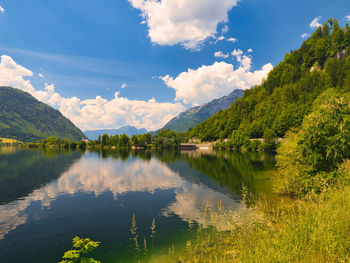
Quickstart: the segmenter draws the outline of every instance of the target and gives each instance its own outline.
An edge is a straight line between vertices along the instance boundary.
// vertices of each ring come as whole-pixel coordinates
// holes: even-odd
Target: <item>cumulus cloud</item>
[[[0,7],[0,13],[4,14],[5,13],[5,9],[1,6]]]
[[[219,23],[224,23],[228,21],[228,12],[237,4],[239,0],[180,0],[128,0],[133,7],[140,10],[144,21],[148,23],[148,35],[152,42],[162,45],[172,45],[181,44],[187,49],[198,49],[204,40],[213,37],[217,34],[217,27]],[[226,30],[225,26],[223,29]]]
[[[230,38],[228,38],[227,41],[230,42],[234,43],[237,42],[237,39],[232,37]]]
[[[307,33],[305,33],[301,35],[301,38],[304,39],[308,37],[310,35]]]
[[[56,92],[53,84],[46,84],[44,90],[39,90],[35,89],[27,78],[33,76],[33,72],[18,64],[9,56],[1,55],[0,72],[0,85],[14,87],[25,91],[29,93],[39,100],[52,106],[60,110],[62,114],[68,118],[81,129],[115,128],[120,127],[125,125],[129,125],[150,130],[158,129],[164,125],[170,120],[185,109],[181,103],[159,103],[154,98],[148,101],[130,100],[128,98],[120,97],[118,92],[116,92],[113,99],[109,100],[105,99],[100,96],[92,99],[82,101],[76,97],[65,98]]]
[[[41,73],[38,73],[38,76],[42,78],[45,76]]]
[[[253,52],[253,49],[249,48],[247,52],[249,53]]]
[[[350,20],[350,15],[348,15],[345,17],[349,22]]]
[[[128,86],[127,83],[122,83],[121,88],[123,89],[127,87]]]
[[[219,52],[215,52],[214,55],[216,58],[228,58],[229,56],[229,55],[227,52],[226,54],[221,51],[217,51]]]
[[[233,65],[225,62],[216,62],[213,64],[208,66],[204,65],[195,70],[189,68],[187,72],[183,72],[174,78],[168,75],[163,77],[162,78],[166,85],[172,88],[176,91],[176,101],[182,101],[193,106],[203,104],[215,99],[227,95],[235,89],[248,89],[256,85],[261,84],[262,80],[266,78],[268,73],[273,69],[273,66],[269,63],[265,65],[259,70],[251,71],[252,64],[251,57],[244,55],[241,50],[235,50],[230,54],[237,59],[239,66],[235,69]]]
[[[309,25],[311,29],[317,29],[317,28],[322,26],[320,23],[321,16],[314,18],[310,24]]]

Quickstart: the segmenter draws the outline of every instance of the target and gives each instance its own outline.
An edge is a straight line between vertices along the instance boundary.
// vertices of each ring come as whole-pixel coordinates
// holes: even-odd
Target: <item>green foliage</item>
[[[86,149],[87,144],[86,143],[85,141],[82,141],[78,144],[78,148],[82,150]]]
[[[38,101],[28,93],[9,87],[0,87],[0,137],[10,138],[25,142],[37,142],[50,136],[53,136],[57,138],[66,138],[73,141],[79,141],[86,136],[69,120],[63,116],[60,112],[45,104]]]
[[[276,133],[272,130],[268,128],[266,128],[263,136],[264,142],[262,146],[265,151],[272,151],[276,150],[276,146],[277,144],[276,142],[277,138]]]
[[[101,141],[103,147],[104,146],[105,146],[110,144],[110,140],[109,135],[105,133],[102,137],[102,143]]]
[[[130,139],[126,134],[122,134],[119,139],[118,142],[118,146],[121,147],[130,147]]]
[[[99,246],[100,242],[96,242],[91,240],[88,238],[83,239],[79,237],[75,237],[74,239],[73,237],[73,249],[68,251],[64,253],[63,260],[59,263],[76,263],[74,262],[81,263],[100,263],[100,261],[98,261],[92,258],[87,257],[86,254],[89,254]]]
[[[248,146],[248,150],[253,152],[257,152],[261,150],[262,148],[262,144],[259,140],[255,139],[251,140],[249,145]]]
[[[234,130],[231,136],[232,142],[232,147],[237,150],[239,150],[245,146],[246,146],[250,143],[249,138],[249,134],[245,131],[241,129],[237,130]]]
[[[304,42],[300,48],[285,55],[284,60],[277,65],[269,74],[266,80],[261,85],[245,91],[244,96],[240,98],[228,109],[217,113],[206,121],[196,126],[189,131],[189,138],[199,138],[204,141],[210,141],[230,137],[234,131],[242,129],[248,132],[250,138],[262,138],[266,129],[272,129],[278,137],[283,137],[288,130],[300,126],[304,117],[310,113],[313,101],[324,91],[330,88],[350,91],[350,27],[340,28],[336,20],[329,20],[323,27],[319,27],[309,39]]]
[[[299,196],[303,196],[311,191],[320,192],[325,187],[336,182],[348,180],[338,173],[338,168],[345,160],[350,159],[350,93],[341,94],[338,90],[330,89],[321,94],[318,99],[314,101],[313,110],[304,120],[298,132],[289,133],[286,140],[278,151],[278,164],[282,172],[289,179],[288,188],[289,192]]]

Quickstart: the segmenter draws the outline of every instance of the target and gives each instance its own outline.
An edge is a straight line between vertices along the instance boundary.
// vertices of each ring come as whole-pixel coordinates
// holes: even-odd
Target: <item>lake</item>
[[[143,246],[143,239],[146,238],[149,250],[154,250],[144,256],[144,261],[154,262],[163,255],[167,254],[170,246],[184,243],[195,235],[189,230],[189,224],[204,224],[203,215],[206,205],[221,202],[226,209],[237,210],[242,209],[241,190],[244,184],[251,193],[271,194],[271,175],[275,170],[275,161],[273,156],[265,153],[237,153],[208,151],[198,152],[140,151],[139,152],[111,150],[80,152],[82,151],[29,150],[9,147],[1,147],[0,152],[0,262],[33,262],[38,263],[59,262],[64,252],[71,248],[71,239],[77,235],[101,242],[93,257],[104,262],[135,262],[134,244],[130,239],[130,230],[133,214],[135,215],[140,245]],[[151,249],[150,228],[154,217],[156,224],[156,234]]]

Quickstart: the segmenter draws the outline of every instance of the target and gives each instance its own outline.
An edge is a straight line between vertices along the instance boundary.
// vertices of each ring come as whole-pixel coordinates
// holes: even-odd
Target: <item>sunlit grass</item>
[[[6,138],[0,138],[0,143],[9,144],[18,143],[22,143],[20,141],[12,139]]]
[[[335,188],[319,195],[309,195],[308,200],[281,200],[277,203],[272,203],[266,199],[262,198],[257,199],[254,206],[235,212],[230,212],[230,218],[224,227],[231,226],[225,231],[218,231],[216,227],[211,228],[211,231],[201,231],[196,240],[187,242],[185,250],[168,258],[169,262],[306,262],[350,262],[350,186],[340,190]],[[220,211],[211,211],[213,219],[220,218]]]

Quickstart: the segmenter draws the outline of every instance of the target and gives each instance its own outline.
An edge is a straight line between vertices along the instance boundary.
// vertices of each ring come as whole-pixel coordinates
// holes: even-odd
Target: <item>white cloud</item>
[[[41,73],[38,73],[38,76],[42,78],[45,76]]]
[[[181,103],[158,103],[154,98],[148,101],[130,100],[126,98],[120,97],[118,91],[112,100],[107,100],[98,95],[96,98],[82,101],[76,97],[65,98],[55,91],[55,87],[51,84],[46,84],[45,90],[39,90],[35,89],[27,78],[33,76],[33,72],[18,64],[10,56],[2,55],[0,66],[0,85],[14,87],[25,91],[29,93],[39,100],[59,109],[63,115],[67,117],[75,124],[82,129],[113,128],[129,125],[139,128],[143,127],[149,130],[153,130],[161,127],[174,117],[185,109]]]
[[[221,29],[221,33],[222,35],[228,32],[229,31],[229,27],[226,25]]]
[[[228,52],[227,54],[226,54],[221,51],[217,51],[219,52],[215,52],[214,55],[216,58],[228,58],[229,56]]]
[[[349,22],[350,20],[350,15],[348,15],[345,17]]]
[[[317,28],[322,26],[320,23],[321,16],[314,18],[310,24],[309,25],[311,29],[317,29]]]
[[[148,34],[152,42],[162,45],[172,45],[181,44],[187,49],[198,49],[204,40],[213,37],[217,34],[217,27],[219,23],[224,23],[228,21],[228,12],[237,4],[239,0],[156,0],[128,0],[134,8],[139,9],[142,13],[143,20],[148,22]]]
[[[127,83],[122,83],[121,88],[123,89],[127,87],[128,86]]]
[[[307,33],[305,33],[301,35],[301,38],[304,39],[308,37],[310,35]]]
[[[249,48],[247,52],[249,53],[253,52],[253,49]]]
[[[230,38],[228,38],[227,41],[230,42],[234,43],[237,42],[237,39],[232,37]]]
[[[0,7],[0,13],[4,14],[5,13],[5,9],[1,6]]]
[[[235,89],[248,89],[255,85],[261,84],[262,80],[267,77],[267,74],[271,71],[273,67],[270,63],[263,66],[262,69],[251,72],[251,58],[243,54],[242,50],[233,50],[232,55],[236,58],[239,63],[239,67],[235,70],[233,65],[225,62],[216,62],[209,66],[204,65],[195,70],[189,68],[187,72],[182,72],[175,78],[171,77],[168,75],[162,78],[166,85],[172,88],[176,91],[176,101],[182,101],[186,104],[191,104],[192,106],[204,104],[212,100],[228,94]]]
[[[224,36],[220,36],[216,39],[220,41],[225,40],[225,37]]]

